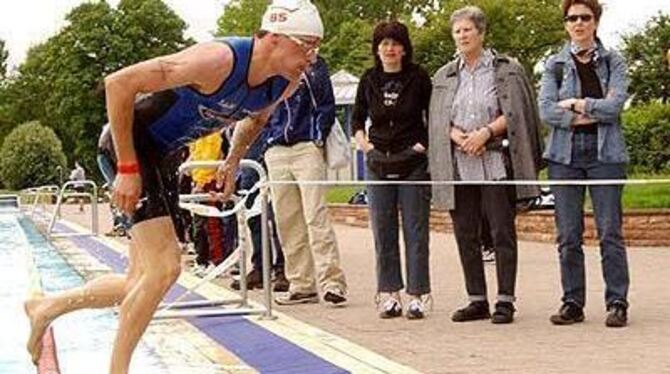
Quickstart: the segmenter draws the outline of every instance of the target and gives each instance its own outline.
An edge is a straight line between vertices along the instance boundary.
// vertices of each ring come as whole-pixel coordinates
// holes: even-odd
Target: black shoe
[[[583,322],[585,317],[582,308],[577,305],[573,303],[567,302],[562,305],[557,314],[555,314],[550,317],[550,321],[555,325],[571,325],[571,324]]]
[[[495,324],[508,324],[513,322],[514,317],[514,313],[516,310],[511,302],[503,302],[501,301],[496,303],[494,312],[490,321]]]
[[[607,327],[625,327],[627,324],[627,307],[624,303],[616,302],[607,307],[608,311],[605,323]]]
[[[316,292],[303,293],[299,292],[290,292],[277,296],[274,301],[279,305],[285,305],[306,304],[317,303],[319,302],[318,295]]]
[[[452,316],[452,321],[457,322],[464,322],[487,319],[491,318],[490,314],[488,302],[484,301],[474,301],[465,307],[454,312]]]
[[[254,269],[246,275],[247,288],[248,290],[259,289],[263,289],[263,284],[262,273],[258,270]],[[240,290],[240,280],[235,280],[231,283],[230,287],[235,290]]]
[[[336,288],[331,288],[326,290],[323,296],[324,301],[329,304],[333,306],[342,306],[347,300],[344,294],[340,289]]]
[[[289,291],[290,283],[285,276],[286,275],[282,272],[276,272],[275,275],[273,289],[274,292],[287,292]]]

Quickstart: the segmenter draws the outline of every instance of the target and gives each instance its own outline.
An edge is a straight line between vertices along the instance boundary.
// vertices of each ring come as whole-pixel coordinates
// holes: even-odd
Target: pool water
[[[0,296],[3,306],[0,311],[0,374],[12,374],[35,373],[35,369],[30,360],[25,348],[29,330],[29,324],[24,314],[22,304],[30,289],[30,272],[29,265],[31,256],[40,276],[42,290],[47,294],[82,285],[85,281],[42,236],[31,221],[17,214],[0,214]],[[62,317],[54,322],[53,326],[61,372],[66,374],[73,373],[105,373],[108,369],[112,346],[117,325],[117,318],[110,309],[78,311]],[[167,371],[153,352],[140,342],[132,363],[131,372],[152,373],[163,373]]]

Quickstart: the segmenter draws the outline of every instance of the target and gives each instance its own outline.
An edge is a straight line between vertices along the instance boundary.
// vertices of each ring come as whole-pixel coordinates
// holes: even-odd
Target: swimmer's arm
[[[117,156],[118,163],[135,163],[136,159],[132,134],[133,112],[136,95],[142,93],[151,93],[182,86],[191,86],[198,90],[205,92],[216,89],[222,80],[228,76],[232,67],[232,55],[228,47],[220,43],[211,42],[198,44],[176,53],[144,61],[120,70],[105,77],[105,84],[107,109]]]
[[[249,117],[237,123],[233,133],[231,149],[227,158],[228,161],[233,161],[237,163],[245,156],[249,148],[261,132],[279,103],[293,95],[300,82],[292,82],[286,89],[282,96],[278,101],[255,116]]]

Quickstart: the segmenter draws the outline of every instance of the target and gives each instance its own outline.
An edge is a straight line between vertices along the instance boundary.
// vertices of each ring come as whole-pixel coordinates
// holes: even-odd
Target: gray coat
[[[536,180],[543,163],[542,158],[542,143],[540,131],[540,122],[533,89],[523,68],[518,62],[504,55],[495,54],[494,70],[497,89],[501,110],[507,119],[508,125],[507,135],[514,180]],[[452,144],[449,134],[451,130],[452,115],[451,111],[454,98],[459,82],[458,60],[454,60],[441,68],[434,76],[429,116],[429,162],[432,180],[437,181],[454,181],[454,165],[452,157]],[[454,209],[455,205],[453,186],[437,185],[433,187],[434,206],[439,209]],[[516,186],[517,199],[528,199],[539,195],[539,186]]]

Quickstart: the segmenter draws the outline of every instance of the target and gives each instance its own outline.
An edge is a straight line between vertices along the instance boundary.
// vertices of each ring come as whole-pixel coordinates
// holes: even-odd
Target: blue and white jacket
[[[317,61],[304,76],[297,91],[289,98],[280,103],[269,120],[266,130],[266,140],[268,147],[276,145],[289,146],[302,142],[311,141],[322,147],[335,121],[335,99],[327,65],[322,58],[318,57]]]

